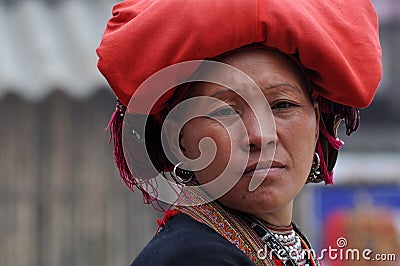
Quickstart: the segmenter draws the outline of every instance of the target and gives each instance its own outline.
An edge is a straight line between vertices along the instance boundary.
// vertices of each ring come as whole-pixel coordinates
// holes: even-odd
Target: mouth
[[[285,168],[287,166],[281,162],[277,161],[273,160],[275,161],[263,162],[259,162],[253,163],[247,166],[244,171],[243,175],[252,175],[250,176],[257,175],[262,175],[266,176],[269,173],[279,171]]]

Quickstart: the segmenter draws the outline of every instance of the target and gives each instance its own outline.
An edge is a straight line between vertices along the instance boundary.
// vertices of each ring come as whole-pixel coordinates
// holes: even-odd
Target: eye
[[[287,101],[281,101],[274,103],[271,107],[271,109],[284,109],[297,106],[297,105],[291,102]]]
[[[231,107],[224,107],[216,110],[209,114],[209,116],[213,117],[230,116],[236,115],[239,114],[236,110]]]

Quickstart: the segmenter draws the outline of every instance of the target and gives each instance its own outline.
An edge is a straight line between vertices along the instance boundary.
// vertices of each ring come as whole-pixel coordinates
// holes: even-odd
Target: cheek
[[[289,155],[291,159],[292,163],[292,167],[298,171],[299,176],[303,177],[308,175],[311,167],[313,155],[315,150],[316,138],[315,131],[316,133],[316,121],[314,113],[311,113],[307,116],[303,116],[297,117],[300,119],[295,119],[289,123],[282,123],[277,125],[278,133],[278,138],[280,139],[281,143]]]
[[[182,142],[187,154],[187,158],[194,159],[199,157],[201,153],[200,148],[200,142],[203,140],[209,139],[213,141],[219,150],[226,150],[230,144],[229,136],[226,130],[221,126],[210,123],[205,123],[194,121],[189,123],[182,129]],[[207,149],[202,150],[206,151]]]
[[[231,140],[227,130],[219,123],[209,123],[199,120],[198,121],[194,120],[189,122],[183,129],[182,134],[182,142],[185,149],[185,155],[188,159],[193,160],[201,157],[202,162],[208,162],[212,161],[207,167],[202,170],[196,172],[197,179],[202,183],[208,182],[217,177],[225,168],[228,163],[231,153]],[[203,155],[200,150],[200,143],[202,139],[207,140],[203,142]],[[214,159],[211,158],[214,154],[213,150],[216,145],[216,153]],[[191,164],[191,168],[197,168],[199,167]],[[210,140],[214,142],[215,146],[210,144]]]

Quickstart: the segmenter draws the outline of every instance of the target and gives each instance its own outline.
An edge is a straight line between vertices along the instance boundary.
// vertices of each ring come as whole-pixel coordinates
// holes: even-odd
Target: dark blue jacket
[[[194,220],[186,215],[180,213],[169,219],[161,231],[150,241],[133,262],[131,266],[159,266],[163,265],[167,266],[194,265],[216,265],[230,265],[251,266],[255,265],[244,253],[219,234],[207,226]]]

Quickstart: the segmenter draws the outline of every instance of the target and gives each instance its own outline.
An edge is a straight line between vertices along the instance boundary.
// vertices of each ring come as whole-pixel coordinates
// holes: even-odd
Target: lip
[[[285,168],[285,164],[284,164],[281,162],[275,160],[271,162],[265,161],[256,162],[249,165],[245,168],[244,174],[257,173],[261,174],[265,174],[271,171],[277,171],[277,170]]]

